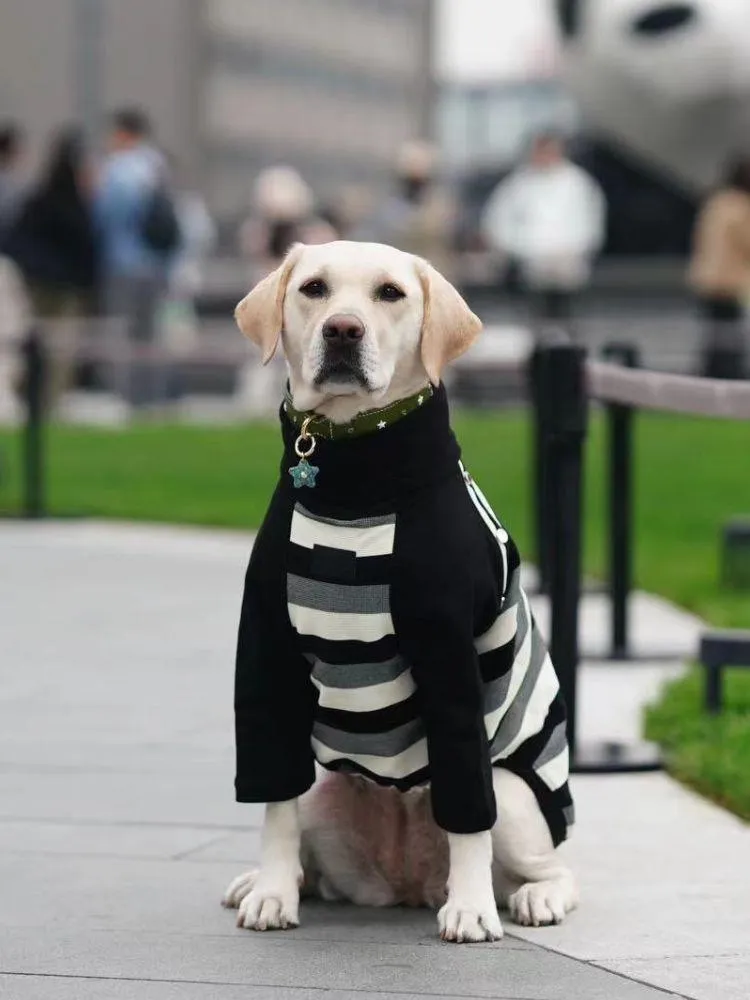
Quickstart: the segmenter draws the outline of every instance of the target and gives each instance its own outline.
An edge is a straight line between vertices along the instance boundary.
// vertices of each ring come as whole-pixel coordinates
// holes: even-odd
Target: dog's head
[[[437,386],[444,366],[467,350],[481,331],[481,324],[452,285],[425,261],[385,245],[341,241],[315,246],[294,246],[281,266],[258,284],[237,306],[236,318],[241,331],[262,349],[264,364],[271,360],[281,338],[289,369],[293,400],[299,409],[316,409],[333,400],[351,401],[353,412],[407,396],[429,380]]]

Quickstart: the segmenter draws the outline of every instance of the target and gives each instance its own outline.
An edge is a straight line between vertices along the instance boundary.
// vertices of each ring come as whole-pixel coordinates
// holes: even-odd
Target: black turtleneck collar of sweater
[[[317,436],[315,450],[308,460],[319,468],[315,487],[295,489],[289,469],[300,462],[293,447],[300,433],[286,417],[282,408],[280,412],[284,450],[281,466],[281,484],[293,498],[312,512],[336,516],[337,512],[360,516],[392,509],[415,494],[459,473],[460,448],[450,426],[446,389],[441,384],[423,406],[383,429],[347,439],[333,441]]]

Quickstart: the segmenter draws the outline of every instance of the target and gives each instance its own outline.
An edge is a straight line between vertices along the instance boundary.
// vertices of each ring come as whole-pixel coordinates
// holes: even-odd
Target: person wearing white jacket
[[[592,260],[604,244],[606,224],[606,202],[602,190],[590,175],[566,158],[562,140],[551,134],[543,134],[534,140],[528,162],[520,166],[498,185],[488,201],[482,222],[485,238],[492,249],[517,263],[538,317],[543,321],[564,321],[570,318],[574,295],[586,285],[590,277]]]

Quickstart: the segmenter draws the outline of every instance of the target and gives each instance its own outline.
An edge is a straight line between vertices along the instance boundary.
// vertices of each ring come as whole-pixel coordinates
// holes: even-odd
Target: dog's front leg
[[[237,926],[260,931],[296,927],[299,923],[299,901],[302,872],[300,857],[301,834],[298,799],[267,804],[262,832],[261,863],[259,870],[237,878],[230,886],[225,897],[225,905],[238,905]]]
[[[491,833],[487,831],[473,834],[448,834],[449,856],[448,900],[437,915],[441,938],[446,941],[463,942],[496,941],[502,937],[503,932],[494,895],[492,876],[492,848]]]

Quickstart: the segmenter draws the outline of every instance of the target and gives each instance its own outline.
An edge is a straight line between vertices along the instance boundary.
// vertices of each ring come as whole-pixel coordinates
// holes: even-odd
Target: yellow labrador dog
[[[520,583],[520,558],[512,540],[464,466],[450,424],[441,374],[477,338],[482,325],[453,287],[429,264],[388,246],[336,241],[323,246],[295,246],[279,269],[259,283],[237,307],[237,321],[267,362],[282,348],[288,365],[289,389],[280,411],[284,448],[280,478],[248,566],[239,630],[235,695],[238,801],[266,803],[260,867],[233,880],[223,899],[243,927],[264,930],[298,925],[300,894],[367,905],[425,905],[437,908],[440,935],[447,941],[493,941],[503,935],[497,904],[506,905],[519,924],[557,923],[577,904],[576,882],[556,851],[574,820],[569,788],[565,712],[558,681]]]

